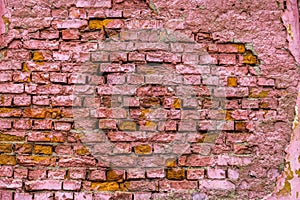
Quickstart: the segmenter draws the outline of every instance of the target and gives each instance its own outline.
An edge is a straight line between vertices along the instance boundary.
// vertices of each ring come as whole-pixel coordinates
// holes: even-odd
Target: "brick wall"
[[[3,2],[0,43],[0,193],[1,199],[102,199],[259,199],[271,193],[275,189],[276,179],[284,168],[285,149],[289,142],[294,118],[294,108],[297,95],[298,73],[296,63],[289,51],[285,30],[280,18],[285,6],[283,1],[266,1],[262,2],[244,1],[172,1],[112,0],[20,1]],[[284,195],[287,189],[283,188],[277,195]]]

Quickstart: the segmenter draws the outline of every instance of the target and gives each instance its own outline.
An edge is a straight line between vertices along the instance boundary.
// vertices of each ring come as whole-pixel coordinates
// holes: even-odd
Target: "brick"
[[[45,84],[50,82],[50,77],[49,73],[41,72],[33,72],[32,75],[32,82],[34,83]]]
[[[227,86],[230,87],[237,87],[237,78],[235,77],[228,77],[227,80]]]
[[[45,190],[61,190],[62,188],[62,182],[58,180],[37,180],[35,181],[25,181],[25,190],[28,191]]]
[[[17,156],[17,161],[20,165],[25,166],[54,166],[56,162],[56,157],[44,156]]]
[[[205,171],[204,169],[188,169],[187,172],[187,179],[190,180],[195,180],[204,179]]]
[[[35,61],[44,61],[44,57],[42,52],[36,51],[33,52],[32,60]]]
[[[72,127],[71,123],[67,122],[54,122],[54,129],[60,131],[67,131],[71,130],[71,125]]]
[[[134,200],[150,200],[152,195],[150,194],[152,193],[134,193]]]
[[[29,170],[28,175],[28,179],[30,180],[45,179],[46,179],[47,175],[46,173],[47,173],[45,169],[35,169],[33,170]]]
[[[28,174],[28,169],[24,168],[14,168],[14,178],[17,179],[26,179]]]
[[[13,170],[12,166],[0,166],[0,176],[12,177],[13,175]]]
[[[65,181],[63,183],[63,189],[66,190],[76,191],[80,190],[81,186],[81,181],[69,180]]]
[[[93,170],[89,172],[88,179],[94,181],[102,181],[106,180],[106,172],[103,170]]]
[[[68,74],[64,73],[56,73],[52,72],[54,73],[50,73],[50,81],[54,83],[67,83],[67,80]]]
[[[43,95],[41,96],[33,96],[32,99],[32,104],[36,105],[40,105],[44,106],[43,105],[45,106],[50,104],[50,101],[48,96],[43,96]]]
[[[116,182],[92,182],[91,184],[91,188],[92,190],[105,191],[114,191],[119,190],[119,184]]]
[[[126,73],[130,72],[134,72],[135,70],[135,65],[133,64],[126,64],[120,65],[122,64],[117,64],[111,63],[113,64],[101,64],[100,67],[100,71],[103,72],[128,72]]]
[[[175,192],[182,191],[188,191],[196,189],[198,189],[198,185],[197,181],[182,181],[166,180],[162,180],[164,181],[159,181],[159,185],[160,191],[169,191],[167,192],[173,191],[177,191]]]
[[[125,188],[123,189],[126,191],[137,191],[141,192],[148,191],[156,191],[156,189],[158,186],[158,185],[157,181],[150,181],[140,180],[138,181],[127,181],[122,184],[121,185],[121,189]]]
[[[207,177],[210,179],[225,179],[226,175],[226,174],[225,170],[221,169],[213,168],[208,168],[207,171]]]
[[[64,158],[60,158],[58,164],[59,166],[64,167],[78,167],[95,166],[96,164],[96,162],[94,158],[89,157],[85,156],[80,156],[82,157],[77,157],[67,158],[69,157]]]
[[[4,179],[0,179],[0,189],[21,189],[22,187],[22,180],[16,179],[6,178],[2,178]]]
[[[125,171],[123,170],[108,170],[106,173],[107,180],[110,181],[115,181],[119,182],[124,180],[125,178]]]
[[[53,194],[50,192],[45,192],[41,193],[34,193],[34,200],[40,200],[38,199],[48,200],[52,200],[53,198]]]
[[[34,148],[34,153],[37,154],[42,154],[51,155],[52,153],[52,146],[40,145],[35,145]]]
[[[24,92],[24,86],[23,84],[19,84],[5,83],[1,83],[0,86],[0,93],[6,93],[15,94],[19,94]]]
[[[13,200],[13,192],[11,191],[4,190],[0,190],[0,198],[3,200]]]
[[[68,174],[71,179],[85,179],[86,171],[84,168],[70,168],[69,173],[70,174]]]
[[[33,123],[33,128],[31,129],[36,130],[51,130],[52,128],[52,120],[34,120]]]
[[[12,122],[9,120],[4,119],[0,119],[0,130],[9,129],[12,127]]]
[[[148,169],[146,172],[147,178],[151,178],[149,179],[153,178],[155,179],[158,178],[163,178],[165,177],[165,173],[164,169]]]
[[[117,142],[115,141],[124,142],[145,141],[147,137],[145,132],[116,132],[110,131],[108,134],[108,138],[112,141]]]
[[[125,76],[121,74],[108,74],[107,77],[107,84],[124,84],[125,82]]]
[[[55,179],[62,180],[66,178],[66,171],[63,169],[54,169],[52,170],[48,170],[47,173],[47,178],[50,179]]]
[[[5,108],[0,108],[0,117],[4,118],[9,117],[21,117],[22,113],[23,112],[19,109]]]
[[[120,130],[125,131],[135,131],[137,128],[137,126],[135,122],[131,121],[122,121],[118,126]]]
[[[102,129],[115,129],[118,127],[116,126],[117,124],[116,120],[106,119],[100,119],[99,122],[99,128]]]
[[[0,144],[0,153],[11,153],[12,151],[12,144]]]
[[[23,96],[15,96],[13,99],[13,104],[16,106],[29,106],[31,103],[31,96],[21,95]]]
[[[92,194],[85,192],[75,192],[74,195],[74,200],[93,200],[93,194]]]
[[[275,86],[275,82],[274,79],[266,78],[258,78],[257,85],[260,86]]]
[[[141,169],[128,169],[127,171],[127,175],[126,177],[127,181],[129,179],[144,179],[145,177],[145,171]]]
[[[185,170],[183,169],[179,169],[181,168],[177,169],[173,168],[174,169],[167,169],[166,171],[166,175],[167,179],[172,180],[182,180],[186,178]]]
[[[47,50],[47,49],[51,50],[55,50],[59,48],[59,42],[57,41],[51,41],[35,40],[26,40],[28,41],[24,41],[24,48],[31,49],[36,49]]]
[[[245,109],[255,109],[259,108],[259,100],[254,99],[250,100],[252,99],[243,99],[242,102],[242,108]]]
[[[67,30],[62,30],[62,38],[67,40],[72,39],[79,39],[79,31],[76,29],[65,29]]]
[[[82,7],[86,8],[84,7],[90,8],[88,7],[103,8],[109,8],[113,5],[111,5],[111,1],[107,0],[97,0],[94,2],[89,1],[85,0],[77,0],[76,5],[76,7]]]
[[[85,20],[77,19],[73,19],[71,20],[53,20],[52,22],[52,26],[58,29],[79,29],[84,27],[87,26],[87,21]]]
[[[55,195],[55,199],[60,200],[64,200],[73,199],[73,193],[67,192],[56,192]]]
[[[0,72],[0,82],[8,82],[12,81],[13,77],[12,79],[13,75],[11,71],[2,71],[4,72]]]
[[[200,189],[217,190],[225,190],[230,191],[235,190],[235,186],[234,184],[227,180],[200,180],[199,182],[200,186],[199,187]]]
[[[28,62],[30,61],[26,62],[26,65],[23,65],[23,70],[27,71],[27,72],[31,71],[35,71],[52,72],[56,72],[60,70],[60,63],[51,62],[51,63],[46,62],[42,62],[42,65],[41,63],[33,62]]]
[[[17,200],[32,200],[33,196],[32,194],[24,193],[22,193],[16,192],[14,196],[14,199]]]
[[[209,74],[210,72],[210,68],[209,66],[201,65],[186,65],[178,64],[180,65],[176,65],[176,72],[182,74],[194,74],[198,75],[203,74]]]

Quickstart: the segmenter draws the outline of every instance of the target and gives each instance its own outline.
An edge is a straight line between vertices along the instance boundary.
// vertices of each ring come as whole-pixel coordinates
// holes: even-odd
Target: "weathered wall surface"
[[[18,1],[0,0],[0,47],[0,165],[0,199],[190,199],[261,199],[274,191],[274,198],[286,198],[294,189],[284,182],[275,189],[276,179],[284,169],[285,150],[291,139],[299,76],[295,56],[290,50],[291,32],[289,24],[284,24],[281,18],[284,11],[288,6],[285,1],[192,0],[171,1],[113,0]],[[285,177],[291,180],[288,172]]]

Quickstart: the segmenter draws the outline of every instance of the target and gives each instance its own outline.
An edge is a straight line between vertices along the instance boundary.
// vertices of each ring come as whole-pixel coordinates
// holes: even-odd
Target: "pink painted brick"
[[[249,111],[247,110],[241,110],[240,109],[232,111],[231,116],[233,119],[238,120],[247,120],[249,117]]]
[[[69,192],[56,192],[55,195],[55,200],[66,200],[73,199],[73,193]]]
[[[198,185],[197,181],[188,181],[186,180],[182,181],[178,181],[162,180],[164,181],[159,181],[159,185],[160,191],[176,191],[176,192],[180,191],[184,191],[189,192],[187,191],[198,189]]]
[[[26,179],[28,174],[28,169],[24,168],[15,168],[14,171],[14,178],[17,179]]]
[[[52,128],[52,120],[34,120],[33,123],[33,130],[51,130]]]
[[[37,83],[44,84],[49,83],[50,77],[49,73],[41,72],[33,72],[32,75],[32,81],[33,83]]]
[[[13,75],[13,82],[20,83],[26,82],[30,82],[31,81],[30,78],[30,73],[28,72],[14,72]]]
[[[219,57],[219,64],[232,65],[236,64],[237,59],[235,54],[220,54]]]
[[[108,74],[107,77],[107,84],[124,84],[125,82],[125,76],[122,74]]]
[[[217,51],[221,53],[238,53],[238,48],[231,44],[217,44],[216,47],[217,47]]]
[[[185,75],[184,78],[184,84],[191,85],[197,85],[201,84],[201,76],[199,75]]]
[[[97,7],[102,8],[110,8],[112,5],[110,0],[98,0],[94,1],[90,2],[92,1],[82,0],[77,0],[76,5],[76,7],[85,7],[83,8],[88,7],[86,8],[94,7],[99,8]]]
[[[28,180],[32,180],[45,179],[47,178],[47,173],[45,169],[36,169],[34,170],[29,170],[28,175]]]
[[[221,169],[213,168],[208,168],[207,171],[207,177],[210,179],[224,179],[226,177],[226,173],[225,170]]]
[[[231,182],[227,180],[200,180],[199,182],[200,186],[199,187],[200,189],[215,190],[222,190],[231,191],[235,190],[235,185]]]
[[[47,50],[47,49],[51,50],[55,50],[59,48],[59,43],[58,41],[50,40],[52,41],[38,40],[26,40],[28,41],[24,41],[24,47],[28,49],[36,49]]]
[[[210,145],[202,144],[193,144],[191,148],[192,152],[195,153],[203,155],[207,155],[206,156],[210,154],[211,152],[211,147]]]
[[[257,85],[262,86],[274,86],[275,84],[275,83],[274,79],[266,78],[258,78],[258,80]]]
[[[87,26],[87,21],[85,20],[77,19],[73,19],[71,20],[53,20],[52,22],[52,26],[58,29],[76,29],[81,28]]]
[[[50,62],[52,63],[43,62],[43,65],[40,64],[35,62],[26,62],[27,65],[30,71],[34,71],[51,72],[56,72],[60,70],[60,63]]]
[[[45,192],[41,193],[34,193],[34,200],[53,200],[53,196],[54,196],[52,193],[48,192]]]
[[[0,86],[0,93],[6,93],[19,94],[24,92],[24,86],[23,84],[19,84],[5,83],[1,83]]]
[[[265,99],[260,99],[260,107],[263,108],[277,109],[278,107],[278,103],[277,99],[273,98],[263,98]]]
[[[150,194],[152,193],[134,193],[134,200],[150,200],[152,195]]]
[[[151,178],[157,179],[155,178],[163,178],[165,177],[165,173],[164,169],[150,169],[146,171],[147,177],[148,178],[152,179]]]
[[[127,77],[127,83],[130,84],[140,84],[144,83],[144,76],[140,74],[129,74]]]
[[[12,166],[0,166],[0,176],[12,177],[13,173],[13,170]]]
[[[106,174],[105,170],[93,170],[89,172],[88,179],[90,180],[97,181],[101,181],[106,180]]]
[[[117,124],[116,120],[108,119],[100,119],[99,122],[99,128],[102,129],[115,129],[118,127],[116,126]]]
[[[45,105],[45,106],[50,104],[50,101],[48,96],[43,96],[44,95],[40,96],[32,96],[32,103],[35,105]]]
[[[238,180],[239,176],[239,172],[238,169],[230,169],[229,167],[228,172],[228,178],[234,180]]]
[[[188,65],[178,64],[180,65],[176,65],[176,72],[182,74],[195,74],[199,75],[202,74],[206,74],[210,73],[210,68],[209,66],[201,65]]]
[[[92,61],[101,62],[108,62],[109,60],[109,55],[111,55],[107,52],[92,52],[91,55]]]
[[[67,30],[62,30],[62,38],[67,40],[72,39],[79,39],[79,31],[76,29],[65,29]]]
[[[199,62],[199,54],[183,54],[182,57],[182,62],[185,64],[198,64]]]
[[[21,95],[23,96],[15,96],[13,100],[13,104],[17,106],[27,106],[31,105],[31,96]]]
[[[247,97],[249,95],[249,91],[248,87],[241,87],[237,88],[229,87],[219,87],[214,90],[214,95],[217,97]]]
[[[18,130],[28,130],[32,128],[32,121],[29,119],[15,119],[13,122],[13,128],[17,129]]]
[[[12,191],[4,190],[0,190],[0,199],[5,200],[13,200],[13,192]]]
[[[252,100],[248,99],[243,99],[242,102],[242,108],[245,109],[255,109],[259,108],[259,100],[255,99]]]
[[[2,118],[9,117],[20,117],[22,115],[22,111],[19,109],[7,109],[7,111],[4,107],[3,111],[5,111],[0,113],[0,117],[4,117]]]
[[[12,127],[12,122],[10,120],[0,119],[0,130],[9,129]]]
[[[46,30],[42,30],[40,33],[40,38],[43,39],[58,39],[59,37],[59,31],[53,30],[52,31]]]
[[[179,122],[178,130],[181,131],[196,131],[197,126],[196,125],[196,121],[188,120],[183,120]]]
[[[67,83],[67,80],[68,74],[64,73],[50,73],[50,81],[56,83]]]
[[[71,179],[85,179],[86,173],[86,169],[82,168],[71,168],[69,171],[69,175]]]
[[[93,194],[85,192],[75,192],[74,195],[74,200],[93,200]]]
[[[188,169],[187,172],[187,179],[190,180],[195,180],[204,179],[205,171],[204,169]]]
[[[62,182],[58,180],[38,180],[34,181],[26,181],[25,184],[25,188],[27,191],[42,190],[61,190],[62,188]]]
[[[86,19],[87,15],[86,14],[86,10],[81,8],[77,8],[71,7],[69,11],[69,17],[74,19],[77,18]]]
[[[54,60],[59,61],[66,61],[70,60],[72,54],[70,53],[72,52],[64,51],[60,51],[58,52],[53,52],[53,56]]]
[[[77,101],[77,98],[73,96],[54,96],[56,97],[51,97],[52,105],[55,106],[74,106],[72,105],[76,106],[77,104],[76,99]],[[74,105],[73,103],[74,100]]]
[[[127,172],[127,179],[144,179],[145,177],[145,171],[142,169],[128,169]]]
[[[69,131],[71,128],[72,124],[69,122],[54,122],[54,129],[60,131]]]
[[[11,106],[12,105],[12,101],[13,97],[9,95],[1,95],[0,107],[1,106]]]
[[[257,77],[251,76],[241,76],[243,77],[239,77],[238,80],[238,84],[242,86],[256,86],[257,84]]]
[[[0,82],[8,82],[12,81],[13,77],[12,79],[13,75],[11,71],[2,71],[4,72],[0,72]]]
[[[16,192],[14,195],[14,200],[32,200],[33,196],[32,194],[26,193],[22,193]]]
[[[16,179],[6,178],[2,178],[4,179],[0,179],[0,189],[21,189],[22,187],[22,180]]]
[[[101,64],[100,67],[100,71],[103,72],[134,72],[135,70],[135,64],[117,64],[113,63],[111,64]]]
[[[131,150],[132,146],[130,144],[126,143],[116,143],[113,148],[113,153],[116,154],[130,154],[131,152]]]
[[[62,180],[66,178],[66,171],[63,169],[54,169],[52,170],[48,170],[47,175],[48,179],[57,179]]]
[[[65,181],[63,183],[63,189],[66,190],[70,190],[75,191],[76,189],[76,191],[80,190],[81,186],[81,181],[69,180]]]

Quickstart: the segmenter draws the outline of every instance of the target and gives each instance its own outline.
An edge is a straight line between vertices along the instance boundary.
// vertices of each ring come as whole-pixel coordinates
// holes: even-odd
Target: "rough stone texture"
[[[295,119],[294,107],[298,96],[299,27],[296,1],[279,1],[267,0],[263,2],[230,0],[202,1],[115,0],[21,1],[10,1],[0,0],[0,186],[0,199],[103,199],[260,199],[267,196],[271,199],[295,199],[300,187],[299,152],[294,150],[299,146],[298,106]],[[284,152],[291,140],[287,158]],[[293,10],[293,15],[285,14]]]

